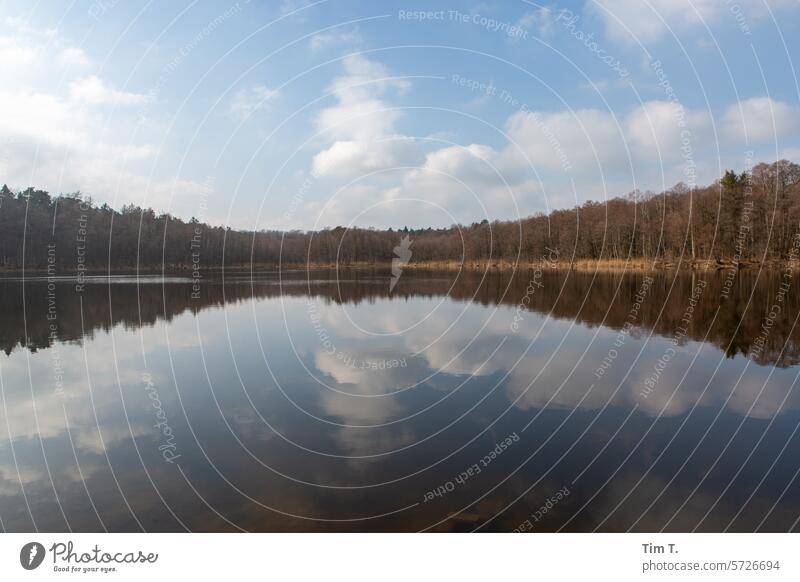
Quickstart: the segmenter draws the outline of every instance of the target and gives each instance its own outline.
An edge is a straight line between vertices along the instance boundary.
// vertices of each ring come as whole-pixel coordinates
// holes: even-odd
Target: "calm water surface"
[[[191,280],[182,276],[91,278],[80,291],[71,279],[0,279],[0,523],[4,531],[366,531],[628,531],[784,531],[800,529],[800,396],[798,389],[800,282],[780,272],[709,273],[600,275],[526,271],[515,273],[404,272],[392,290],[390,274],[365,271],[303,271],[203,278],[195,294]]]

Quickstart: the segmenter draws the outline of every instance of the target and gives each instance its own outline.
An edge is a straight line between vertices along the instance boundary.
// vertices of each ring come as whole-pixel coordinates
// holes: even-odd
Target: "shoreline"
[[[486,271],[541,270],[618,273],[623,272],[695,271],[718,271],[763,269],[770,270],[800,270],[800,265],[787,260],[748,261],[716,260],[654,260],[637,259],[610,259],[606,260],[582,259],[570,262],[564,261],[513,262],[505,261],[436,261],[410,262],[402,266],[403,270],[434,271]],[[240,273],[274,271],[334,270],[339,269],[368,269],[391,270],[392,262],[355,262],[346,264],[314,263],[255,264],[205,267],[199,269],[199,273]],[[87,269],[82,272],[82,276],[157,275],[173,275],[185,273],[189,275],[198,270],[192,265],[170,265],[164,268],[153,268]],[[37,276],[50,273],[46,267],[41,268],[19,269],[0,268],[0,276],[19,276],[26,274]],[[77,272],[73,270],[60,270],[53,274],[57,277],[77,277]]]

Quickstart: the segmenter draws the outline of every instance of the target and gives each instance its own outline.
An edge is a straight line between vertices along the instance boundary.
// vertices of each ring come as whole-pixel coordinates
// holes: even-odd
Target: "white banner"
[[[92,579],[129,580],[181,578],[230,581],[255,579],[348,581],[403,580],[532,580],[536,579],[599,580],[794,580],[800,579],[798,552],[800,537],[790,534],[497,534],[470,535],[440,534],[6,534],[0,536],[0,574],[3,580]]]

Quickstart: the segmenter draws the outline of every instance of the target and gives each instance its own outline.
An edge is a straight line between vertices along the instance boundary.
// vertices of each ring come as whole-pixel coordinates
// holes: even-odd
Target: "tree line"
[[[517,221],[487,221],[438,229],[415,229],[331,228],[315,231],[243,231],[179,218],[130,204],[117,211],[105,204],[98,206],[79,192],[55,196],[33,187],[14,192],[5,185],[0,190],[0,270],[45,269],[51,265],[65,273],[79,267],[97,270],[218,268],[286,264],[354,265],[391,263],[402,237],[409,236],[413,262],[538,262],[557,255],[560,261],[580,260],[735,261],[787,260],[800,224],[800,165],[784,160],[770,164],[762,163],[741,174],[729,170],[711,186],[689,188],[682,182],[661,193],[637,191],[602,202],[590,201],[574,208],[539,214]]]

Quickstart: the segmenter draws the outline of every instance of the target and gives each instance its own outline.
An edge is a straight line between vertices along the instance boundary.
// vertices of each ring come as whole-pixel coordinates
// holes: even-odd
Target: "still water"
[[[204,276],[198,284],[183,276],[90,278],[81,289],[72,279],[0,279],[0,525],[4,531],[725,531],[787,531],[800,529],[800,397],[798,390],[800,280],[784,272],[604,274],[527,271],[476,273],[406,271],[393,285],[390,273],[344,270]]]

